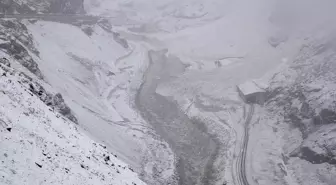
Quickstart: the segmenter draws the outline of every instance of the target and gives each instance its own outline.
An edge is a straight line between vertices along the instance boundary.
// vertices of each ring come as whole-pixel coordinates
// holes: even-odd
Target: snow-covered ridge
[[[27,79],[17,71],[0,64],[0,91],[1,95],[0,102],[0,145],[1,149],[0,156],[1,165],[0,176],[0,184],[18,184],[27,185],[44,183],[49,184],[119,184],[139,185],[144,184],[137,176],[132,168],[119,160],[116,155],[111,153],[106,150],[106,146],[95,142],[82,132],[80,128],[75,125],[70,121],[51,109],[27,88]]]
[[[59,113],[73,122],[77,124],[78,124],[78,119],[73,114],[73,113],[70,108],[65,102],[61,94],[60,93],[54,94],[50,92],[47,92],[43,86],[39,83],[35,81],[30,77],[24,73],[20,71],[20,76],[22,76],[22,80],[19,83],[24,85],[27,89],[29,89],[31,95],[35,95],[39,97],[40,100],[46,104],[46,105]],[[0,59],[0,63],[2,64],[1,68],[6,72],[14,73],[18,73],[18,71],[14,69],[11,68],[11,64],[9,60],[5,57]],[[6,75],[6,73],[3,74]]]
[[[183,1],[173,0],[158,1],[150,0],[85,0],[88,13],[95,15],[111,16],[109,21],[84,25],[75,24],[71,25],[33,20],[14,25],[18,31],[13,33],[13,29],[2,29],[1,42],[6,47],[10,56],[16,58],[16,50],[10,50],[11,42],[18,45],[22,62],[34,61],[33,67],[37,67],[46,84],[42,83],[48,91],[59,92],[77,117],[80,126],[106,145],[95,144],[89,139],[75,139],[70,133],[75,132],[77,128],[60,115],[41,108],[43,104],[31,103],[42,98],[32,94],[32,101],[13,96],[14,100],[5,101],[8,96],[3,96],[4,102],[3,115],[11,118],[17,127],[5,125],[2,133],[6,133],[5,138],[11,136],[11,140],[4,144],[20,142],[17,138],[21,136],[34,144],[32,148],[27,142],[23,159],[28,161],[27,153],[39,157],[30,161],[39,170],[45,170],[42,175],[25,167],[6,168],[6,183],[22,184],[19,180],[46,178],[45,172],[54,178],[46,183],[70,184],[74,181],[95,184],[109,180],[101,170],[112,169],[117,180],[110,183],[120,184],[118,173],[109,162],[117,154],[118,158],[133,166],[148,184],[168,184],[170,178],[174,178],[174,154],[167,144],[156,135],[154,129],[150,127],[132,107],[133,99],[142,77],[142,69],[146,67],[148,49],[167,49],[168,53],[181,59],[188,68],[182,76],[174,75],[173,80],[159,86],[155,92],[175,98],[187,115],[206,122],[207,132],[216,137],[216,141],[220,143],[220,158],[207,173],[216,178],[217,184],[233,183],[235,177],[230,177],[231,163],[234,156],[234,142],[238,142],[243,126],[241,118],[246,116],[246,108],[238,98],[236,90],[231,87],[253,78],[259,78],[279,65],[280,61],[292,61],[294,53],[299,52],[298,61],[273,79],[271,86],[275,101],[268,103],[265,110],[261,107],[256,107],[255,115],[251,125],[251,138],[247,171],[251,179],[261,185],[275,184],[334,185],[330,174],[335,173],[335,168],[328,164],[333,162],[333,158],[324,154],[334,153],[335,139],[334,128],[331,124],[335,102],[328,100],[335,99],[334,76],[327,71],[334,68],[332,50],[335,44],[325,42],[304,48],[300,52],[299,47],[309,34],[303,34],[298,30],[296,22],[306,22],[293,19],[293,26],[281,24],[292,18],[286,12],[274,13],[271,8],[279,6],[271,0],[226,0],[187,0]],[[16,2],[14,12],[51,13],[50,2],[81,2],[65,0],[12,0]],[[24,123],[23,118],[31,123],[38,138],[23,129]],[[21,92],[19,82],[18,87],[7,80],[3,87],[15,87],[12,93]],[[60,138],[50,138],[46,136],[47,130],[56,136],[61,132]],[[319,66],[319,59],[326,57],[331,60]],[[22,170],[23,178],[14,178],[14,174]],[[312,154],[318,157],[312,160],[301,154]],[[61,154],[59,165],[52,157]],[[26,131],[17,137],[9,135],[17,134],[18,130]],[[205,184],[216,184],[210,179],[206,179]],[[22,90],[26,88],[30,99],[29,86],[23,85]],[[43,152],[45,142],[50,154]],[[106,153],[104,147],[113,152],[113,156]],[[57,166],[64,166],[64,172],[59,172]],[[18,108],[21,103],[23,108],[28,107],[26,112]],[[7,107],[15,113],[14,117],[7,111]],[[21,160],[22,155],[17,155],[13,160]],[[80,137],[88,138],[78,129]],[[59,13],[68,11],[60,6]],[[56,171],[63,178],[58,178],[52,169]],[[26,184],[37,184],[34,179]],[[288,181],[292,176],[296,184]],[[309,0],[299,0],[301,5]],[[41,150],[41,157],[34,154]],[[17,76],[12,77],[5,75],[13,81]],[[78,145],[75,151],[70,147]],[[304,33],[308,33],[311,29],[305,29]],[[99,166],[97,174],[94,166]],[[175,68],[170,62],[168,67]],[[61,127],[53,127],[55,123]],[[99,164],[91,164],[91,160]],[[297,72],[296,68],[304,69]],[[99,156],[96,160],[92,155]],[[53,140],[57,140],[56,147]],[[308,16],[313,18],[315,14]],[[9,156],[7,151],[5,157]]]
[[[36,48],[41,52],[37,60],[39,67],[44,75],[44,79],[55,91],[60,92],[78,119],[79,125],[87,131],[94,138],[104,143],[110,151],[117,154],[120,159],[129,164],[148,182],[154,184],[159,181],[164,181],[173,175],[174,166],[174,158],[168,145],[157,137],[152,129],[132,107],[132,96],[137,88],[141,83],[142,68],[146,61],[147,48],[140,44],[130,41],[128,48],[120,39],[115,30],[100,24],[91,25],[92,33],[87,35],[80,27],[71,25],[42,21],[38,21],[34,23],[26,22],[29,32],[33,35]]]
[[[309,38],[302,47],[293,61],[288,63],[288,67],[281,70],[272,77],[270,89],[273,95],[266,107],[269,112],[280,122],[284,122],[288,128],[284,130],[281,125],[273,126],[282,131],[282,136],[277,140],[282,140],[282,146],[284,162],[287,166],[288,172],[298,184],[334,184],[335,180],[331,174],[335,174],[336,153],[335,149],[336,145],[336,137],[335,126],[336,120],[335,93],[336,87],[334,82],[336,78],[335,67],[336,52],[335,51],[335,39],[332,35],[327,34],[319,38]],[[303,169],[312,169],[307,172]]]

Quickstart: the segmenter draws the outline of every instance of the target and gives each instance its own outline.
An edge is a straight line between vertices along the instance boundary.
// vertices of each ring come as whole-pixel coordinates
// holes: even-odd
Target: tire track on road
[[[246,161],[247,149],[249,138],[249,130],[248,128],[253,116],[254,112],[254,105],[250,105],[250,109],[244,123],[244,131],[243,146],[240,150],[239,154],[237,158],[236,165],[236,172],[238,185],[249,185],[246,175]]]

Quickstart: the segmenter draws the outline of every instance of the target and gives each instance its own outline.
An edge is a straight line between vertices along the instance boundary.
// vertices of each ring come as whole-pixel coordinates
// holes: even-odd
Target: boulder
[[[8,59],[6,58],[1,58],[0,61],[0,63],[8,67],[11,67],[11,65]]]

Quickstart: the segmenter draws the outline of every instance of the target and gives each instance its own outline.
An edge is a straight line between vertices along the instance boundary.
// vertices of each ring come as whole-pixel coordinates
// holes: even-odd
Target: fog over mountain
[[[9,185],[61,184],[170,185],[336,185],[336,21],[335,2],[331,0],[163,0],[1,0],[0,5],[0,159],[0,184]]]

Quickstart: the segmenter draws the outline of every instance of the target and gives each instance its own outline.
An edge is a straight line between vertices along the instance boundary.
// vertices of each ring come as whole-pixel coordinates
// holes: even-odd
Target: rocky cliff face
[[[34,59],[33,59],[32,55],[38,56],[39,54],[33,43],[33,39],[31,35],[28,31],[25,25],[18,21],[14,20],[0,20],[0,49],[8,54],[14,58],[18,61],[31,72],[40,78],[43,78],[41,72],[38,67],[38,65]]]
[[[25,24],[18,20],[6,20],[0,19],[0,50],[6,53],[37,77],[43,80],[43,76],[35,59],[39,57],[39,51],[35,48],[33,36],[29,32]],[[15,0],[6,0],[0,2],[0,6],[4,11],[6,13],[41,13],[45,11],[45,13],[83,13],[83,0],[78,0],[71,1],[63,0],[46,0],[34,1],[28,0],[23,2]],[[46,105],[59,112],[59,113],[75,123],[79,123],[77,119],[72,113],[71,109],[66,105],[62,96],[60,93],[53,95],[49,93],[37,82],[30,82],[28,88],[34,94],[39,97],[41,101],[45,102]],[[0,63],[4,64],[8,63],[6,58],[2,58]],[[22,74],[26,77],[28,77],[27,81],[32,80],[27,74]]]
[[[28,14],[37,13],[51,13],[72,14],[78,14],[85,13],[83,4],[83,0],[28,0],[24,1],[18,0],[4,0],[0,2],[0,12],[9,14],[14,13]]]
[[[94,142],[91,138],[84,134],[82,128],[76,124],[83,125],[83,120],[102,122],[106,120],[106,125],[112,125],[110,117],[101,116],[99,102],[91,103],[97,99],[86,97],[90,102],[85,106],[82,98],[77,105],[74,97],[90,96],[97,83],[95,74],[105,80],[105,72],[110,72],[113,68],[103,66],[102,57],[96,61],[90,59],[96,56],[101,56],[106,53],[100,51],[107,48],[109,52],[120,45],[116,44],[97,48],[97,54],[95,46],[103,40],[108,40],[108,36],[98,34],[94,31],[101,30],[93,25],[86,25],[92,29],[87,32],[88,36],[81,32],[80,28],[66,24],[73,24],[77,19],[67,20],[69,16],[60,16],[56,15],[52,21],[57,21],[65,24],[61,24],[46,21],[32,20],[0,19],[0,119],[0,159],[2,163],[0,184],[100,184],[144,184],[138,177],[135,170],[118,159],[119,155],[107,151],[108,146]],[[41,14],[74,14],[83,13],[83,0],[0,0],[0,13]],[[123,136],[125,132],[116,131],[110,136],[121,140],[117,132]],[[76,87],[74,91],[63,91],[63,85],[67,88]],[[89,35],[98,39],[97,43],[91,42]],[[50,28],[41,32],[43,24]],[[107,59],[111,59],[110,55],[104,55]],[[135,133],[127,138],[135,138]],[[79,45],[86,47],[86,49],[78,48]],[[66,69],[75,69],[69,72],[65,72]],[[109,113],[112,109],[105,107]],[[119,128],[113,129],[105,129],[114,131]],[[27,18],[35,16],[21,16]],[[71,39],[79,35],[78,39]],[[59,65],[52,67],[53,63]],[[99,68],[104,68],[102,73]],[[89,116],[83,119],[83,115]],[[32,25],[37,28],[35,31]],[[96,82],[91,86],[92,81]],[[76,95],[71,96],[72,92]]]
[[[273,93],[274,97],[270,99],[267,106],[269,110],[284,116],[284,120],[294,128],[298,128],[301,131],[303,140],[301,146],[289,155],[293,157],[299,157],[314,164],[319,164],[323,163],[336,164],[336,87],[335,83],[336,79],[336,40],[328,38],[308,41],[301,49],[295,60],[290,64],[289,68],[275,75],[272,80],[272,84],[270,89]]]

